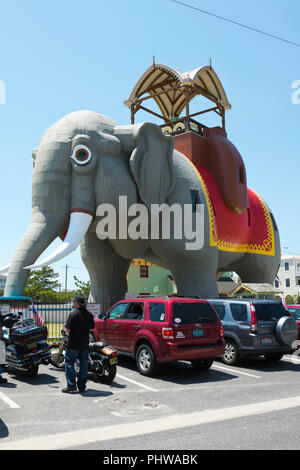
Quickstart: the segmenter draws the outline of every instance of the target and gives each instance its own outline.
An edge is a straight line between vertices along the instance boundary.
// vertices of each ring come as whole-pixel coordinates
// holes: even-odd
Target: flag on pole
[[[41,315],[36,309],[34,305],[32,303],[32,309],[34,321],[36,326],[43,327],[45,326],[45,323]]]
[[[282,283],[279,277],[278,278],[278,274],[275,278],[275,282],[276,281],[280,284],[282,285]]]

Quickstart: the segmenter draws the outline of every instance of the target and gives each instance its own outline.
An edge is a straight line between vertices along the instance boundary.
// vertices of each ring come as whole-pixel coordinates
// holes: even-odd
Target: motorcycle
[[[88,365],[88,371],[94,373],[99,381],[107,384],[112,382],[116,376],[118,359],[117,356],[117,351],[104,342],[95,342],[89,344]],[[64,369],[65,365],[65,352],[68,341],[68,336],[65,330],[61,330],[62,336],[62,341],[53,343],[49,346],[52,353],[49,362],[55,367],[59,369]],[[77,374],[79,371],[79,363],[78,359],[75,363],[75,370]]]
[[[47,327],[39,327],[35,325],[34,320],[30,319],[22,320],[21,315],[9,314],[3,318],[2,334],[2,338],[4,342],[6,351],[6,369],[11,369],[16,372],[30,378],[36,376],[38,372],[40,364],[48,365],[51,354],[49,347],[46,341],[47,335]]]

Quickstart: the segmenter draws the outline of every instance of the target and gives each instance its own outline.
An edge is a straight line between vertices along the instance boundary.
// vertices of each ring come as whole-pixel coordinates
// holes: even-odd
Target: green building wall
[[[140,265],[131,265],[128,272],[128,276],[127,280],[128,284],[128,293],[136,295],[143,294],[147,294],[159,296],[169,295],[177,293],[176,285],[172,278],[171,272],[167,270],[157,266],[153,265],[148,266],[148,277],[146,278],[140,276]]]

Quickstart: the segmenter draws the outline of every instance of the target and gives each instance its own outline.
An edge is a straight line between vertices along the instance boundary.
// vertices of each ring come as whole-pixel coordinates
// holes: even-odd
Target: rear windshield
[[[290,313],[296,321],[300,321],[300,308],[296,308],[288,307],[288,309]]]
[[[282,317],[287,316],[289,315],[281,303],[255,303],[256,316],[258,321],[276,321]]]
[[[205,323],[214,323],[218,321],[218,318],[214,310],[209,303],[182,303],[178,302],[173,304],[173,322],[178,324],[191,324],[200,322]]]

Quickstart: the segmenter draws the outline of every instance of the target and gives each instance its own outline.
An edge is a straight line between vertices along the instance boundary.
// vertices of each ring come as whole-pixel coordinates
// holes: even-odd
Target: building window
[[[290,279],[286,279],[286,287],[288,287],[289,289],[290,285]]]
[[[284,263],[285,271],[289,271],[289,262],[286,262]]]
[[[279,288],[279,283],[276,279],[275,282],[275,288]]]
[[[148,278],[149,276],[149,271],[148,266],[140,266],[140,278]]]

